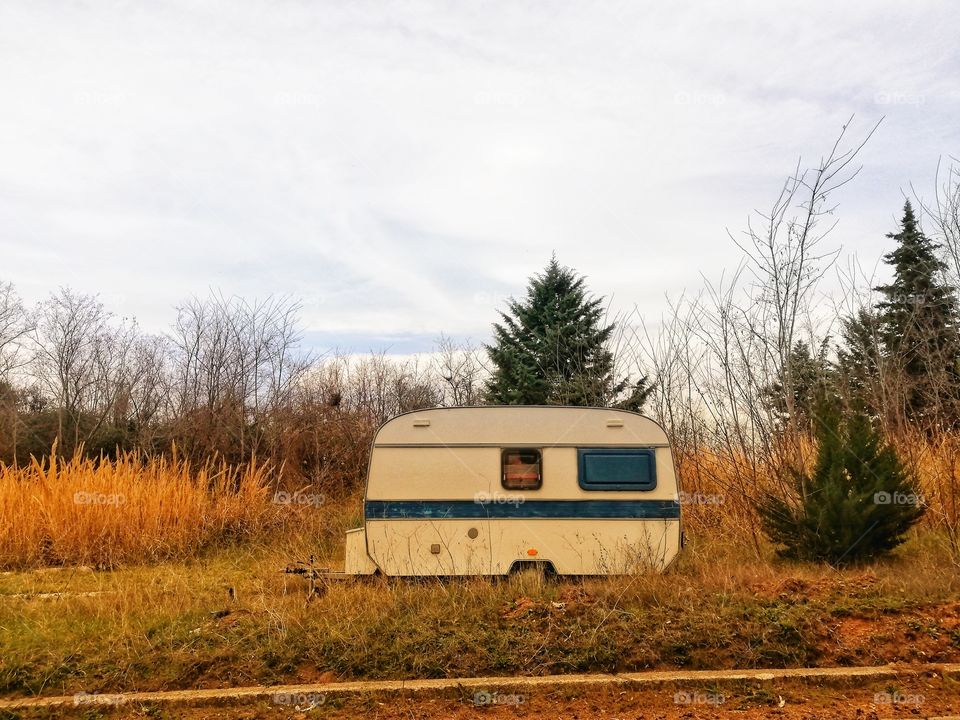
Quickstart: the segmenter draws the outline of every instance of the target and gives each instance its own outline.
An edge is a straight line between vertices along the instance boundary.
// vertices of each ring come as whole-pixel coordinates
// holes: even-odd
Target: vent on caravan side
[[[414,427],[429,427],[431,423],[428,418],[422,418],[420,419],[416,419],[412,422]]]
[[[620,428],[624,426],[623,420],[614,418],[615,419],[608,419],[606,422],[606,426],[609,428]]]

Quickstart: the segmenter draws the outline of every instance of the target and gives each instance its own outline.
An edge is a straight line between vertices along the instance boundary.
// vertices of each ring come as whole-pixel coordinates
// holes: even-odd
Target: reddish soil
[[[859,665],[904,662],[952,662],[960,658],[960,603],[955,602],[914,611],[885,614],[881,613],[869,618],[858,617],[838,618],[836,622],[825,628],[822,649],[824,653],[823,665]]]
[[[494,691],[479,700],[494,699],[491,704],[477,705],[473,694],[462,697],[401,696],[341,700],[312,697],[311,708],[265,702],[216,707],[170,707],[159,711],[143,708],[118,707],[108,718],[176,717],[197,720],[204,718],[223,720],[237,718],[246,720],[309,717],[339,719],[365,717],[371,720],[465,720],[469,718],[549,720],[671,720],[735,718],[739,720],[805,720],[843,718],[863,720],[957,715],[960,711],[960,688],[955,681],[931,677],[914,678],[895,687],[887,683],[871,683],[861,687],[815,686],[797,682],[710,688],[696,687],[633,691],[612,687],[587,689],[537,690],[526,696]]]

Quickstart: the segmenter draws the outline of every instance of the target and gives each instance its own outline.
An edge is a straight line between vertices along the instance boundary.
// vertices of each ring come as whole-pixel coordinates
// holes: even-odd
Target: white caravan
[[[375,435],[370,459],[364,505],[364,526],[347,532],[344,575],[428,576],[503,575],[533,562],[560,575],[609,575],[667,568],[681,548],[680,501],[671,450],[663,429],[650,419],[632,412],[599,408],[527,406],[488,406],[421,410],[400,415],[384,424]]]

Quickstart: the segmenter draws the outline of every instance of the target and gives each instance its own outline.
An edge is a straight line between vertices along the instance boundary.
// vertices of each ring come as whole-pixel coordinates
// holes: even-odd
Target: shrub
[[[846,417],[824,403],[816,418],[818,449],[817,461],[812,473],[802,469],[795,470],[791,490],[785,498],[768,493],[761,497],[757,509],[767,535],[778,546],[781,557],[803,560],[824,561],[837,565],[854,563],[883,555],[901,543],[910,527],[920,519],[924,508],[912,476],[904,467],[894,449],[885,442],[866,416],[858,413]]]

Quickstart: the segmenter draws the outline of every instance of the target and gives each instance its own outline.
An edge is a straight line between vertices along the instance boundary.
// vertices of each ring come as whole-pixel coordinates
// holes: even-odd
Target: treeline
[[[0,284],[0,461],[13,465],[48,455],[55,444],[58,454],[68,457],[79,450],[92,457],[115,457],[117,453],[131,450],[154,454],[175,452],[200,464],[213,456],[239,465],[257,456],[296,478],[332,488],[354,484],[363,473],[372,431],[390,416],[424,406],[479,403],[481,369],[478,352],[442,337],[428,359],[397,362],[384,355],[357,357],[330,355],[314,357],[303,350],[298,301],[274,297],[258,303],[219,295],[191,299],[178,307],[169,331],[159,336],[143,333],[133,320],[114,316],[96,297],[62,288],[34,307],[26,307],[10,282]]]

